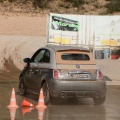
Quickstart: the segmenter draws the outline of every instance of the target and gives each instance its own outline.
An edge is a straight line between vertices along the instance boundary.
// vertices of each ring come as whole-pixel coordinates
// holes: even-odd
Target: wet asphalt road
[[[35,108],[30,109],[29,107],[25,108],[26,107],[22,107],[22,102],[24,98],[36,106],[37,105],[38,97],[39,96],[29,93],[27,93],[24,97],[19,95],[18,90],[18,82],[17,80],[13,80],[3,81],[3,78],[0,82],[0,120],[36,120],[40,119],[47,120],[120,120],[120,86],[107,86],[107,94],[106,103],[105,101],[104,105],[94,105],[92,99],[85,99],[73,100],[69,101],[65,100],[61,105],[50,105],[45,109],[40,111]],[[19,108],[14,111],[14,114],[10,114],[10,110],[7,107],[7,105],[9,105],[11,93],[13,87],[15,88],[17,104],[18,104]]]
[[[2,72],[0,70],[0,120],[46,120],[120,120],[120,86],[118,85],[107,85],[107,96],[104,105],[94,105],[94,103],[92,99],[88,99],[70,100],[69,101],[67,100],[63,101],[61,105],[49,105],[46,109],[42,110],[37,110],[34,106],[33,108],[27,107],[28,108],[22,107],[22,103],[24,98],[36,106],[38,103],[38,99],[39,95],[35,95],[30,93],[27,93],[26,96],[20,96],[18,92],[18,77],[20,73],[20,71],[14,66],[13,68],[13,64],[7,64],[6,62],[7,70],[8,68],[9,72]],[[11,91],[12,93],[12,88],[15,88],[16,98],[17,104],[19,107],[19,108],[15,110],[11,110],[6,107],[10,104]]]

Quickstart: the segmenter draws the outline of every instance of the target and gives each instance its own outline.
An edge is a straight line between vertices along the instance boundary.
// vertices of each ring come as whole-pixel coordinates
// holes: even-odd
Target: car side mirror
[[[31,59],[30,58],[26,58],[22,60],[26,63],[30,63],[31,61]]]

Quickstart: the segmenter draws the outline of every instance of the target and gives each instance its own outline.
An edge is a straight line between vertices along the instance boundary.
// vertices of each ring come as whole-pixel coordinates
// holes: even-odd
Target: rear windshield
[[[70,53],[68,54],[62,54],[61,57],[62,60],[71,60],[84,61],[89,61],[90,59],[88,55],[86,54],[80,54]]]
[[[59,64],[95,64],[95,61],[93,56],[92,53],[83,51],[58,51],[60,52],[56,52],[56,63]]]

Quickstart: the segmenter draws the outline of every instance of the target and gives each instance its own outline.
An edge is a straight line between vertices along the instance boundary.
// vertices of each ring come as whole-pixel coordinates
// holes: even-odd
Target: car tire
[[[48,83],[44,82],[42,87],[43,91],[44,100],[44,104],[47,105],[50,103],[50,96],[49,91],[47,85],[47,84]]]
[[[23,81],[23,77],[21,76],[19,79],[19,94],[21,95],[25,95],[26,91],[26,89]]]
[[[96,105],[100,105],[104,103],[106,98],[106,95],[105,97],[93,98],[93,100]]]
[[[60,98],[56,98],[52,96],[51,95],[48,89],[47,84],[48,83],[44,82],[42,88],[43,90],[44,102],[45,105],[54,104],[52,105],[59,104],[60,104]]]

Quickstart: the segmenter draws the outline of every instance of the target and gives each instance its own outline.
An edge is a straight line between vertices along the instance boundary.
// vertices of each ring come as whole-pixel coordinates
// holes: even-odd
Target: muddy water
[[[120,114],[119,116],[120,110],[120,99],[119,101],[120,96],[119,89],[120,91],[120,86],[108,86],[108,90],[107,97],[106,101],[104,105],[96,106],[94,104],[92,100],[90,99],[85,99],[66,101],[68,100],[64,101],[61,105],[49,105],[47,108],[38,110],[34,107],[33,108],[27,107],[22,107],[22,102],[24,98],[28,101],[36,106],[37,104],[38,98],[39,97],[35,95],[30,93],[27,93],[27,95],[23,97],[18,94],[17,85],[19,84],[16,82],[10,82],[12,83],[6,82],[1,82],[0,85],[0,106],[1,104],[0,111],[0,120],[11,120],[15,117],[16,118],[13,120],[36,120],[40,119],[47,120],[81,120],[79,119],[86,120],[119,120],[120,118]],[[14,111],[15,116],[11,116],[13,114],[10,114],[11,110],[7,108],[7,105],[9,105],[10,98],[11,92],[11,88],[13,87],[14,87],[16,91],[16,95],[17,105],[20,107]]]
[[[97,106],[93,103],[92,99],[67,100],[65,100],[59,105],[50,105],[46,108],[37,110],[34,106],[33,108],[27,107],[22,107],[22,103],[24,99],[24,98],[28,101],[36,106],[37,104],[38,98],[39,96],[34,94],[28,93],[27,92],[26,96],[20,96],[18,92],[18,77],[20,73],[20,71],[12,64],[8,65],[10,64],[6,63],[8,71],[10,72],[1,71],[0,76],[0,120],[39,120],[37,119],[44,120],[119,120],[120,118],[120,86],[107,86],[107,96],[106,101],[104,104],[104,105]],[[14,87],[15,89],[17,105],[20,107],[17,109],[9,109],[8,110],[7,105],[9,105],[11,94],[12,88]]]

